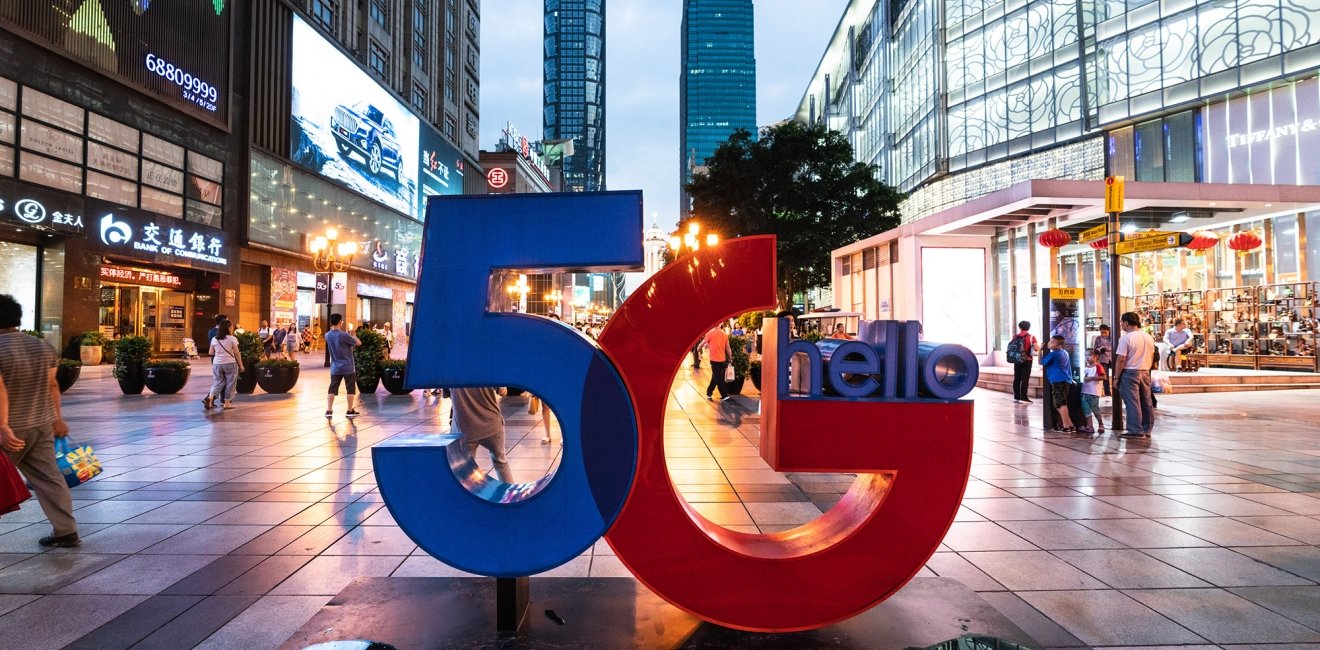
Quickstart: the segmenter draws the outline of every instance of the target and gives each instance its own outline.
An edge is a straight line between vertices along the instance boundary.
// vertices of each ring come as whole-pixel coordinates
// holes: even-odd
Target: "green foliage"
[[[78,344],[81,346],[105,346],[108,340],[98,331],[90,331],[82,334],[78,337]]]
[[[261,358],[263,354],[263,350],[259,336],[253,332],[246,331],[234,335],[238,342],[240,355],[245,362],[254,361]]]
[[[44,339],[44,333],[40,331],[36,330],[22,330],[23,333],[36,338],[40,339]]]
[[[735,379],[746,377],[749,368],[750,360],[747,350],[748,338],[741,336],[730,336],[729,341],[732,357],[732,362],[735,372]]]
[[[58,362],[59,367],[66,368],[79,368],[83,365],[80,360],[75,359],[71,359],[61,358]]]
[[[144,363],[144,368],[160,368],[183,369],[191,367],[188,361],[173,359],[150,359]]]
[[[353,349],[356,371],[360,381],[369,384],[380,377],[381,364],[385,361],[386,342],[382,334],[373,330],[362,328],[353,333],[361,341],[361,345]]]
[[[397,369],[401,370],[406,368],[407,364],[407,360],[397,359],[386,359],[380,362],[379,366],[382,370],[387,369]]]
[[[824,338],[823,333],[818,330],[812,330],[802,334],[801,338],[809,342],[814,343],[818,342]]]
[[[300,367],[299,361],[295,359],[288,359],[268,358],[260,361],[255,364],[257,368],[296,368]]]
[[[721,234],[725,238],[769,233],[778,236],[778,274],[783,305],[794,292],[829,283],[831,250],[893,228],[899,225],[901,193],[877,179],[878,167],[856,162],[851,144],[842,134],[819,125],[808,126],[793,121],[762,129],[758,140],[745,130],[736,131],[705,163],[708,171],[696,174],[686,188],[693,200],[693,210],[704,230]]]
[[[151,340],[144,336],[126,336],[114,341],[115,355],[115,366],[112,373],[116,379],[124,379],[129,378],[129,366],[135,366],[140,368],[151,356],[152,346]]]

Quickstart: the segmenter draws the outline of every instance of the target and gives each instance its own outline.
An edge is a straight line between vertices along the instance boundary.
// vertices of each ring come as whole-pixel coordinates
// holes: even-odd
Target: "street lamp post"
[[[507,286],[506,290],[509,294],[510,298],[513,303],[513,311],[526,313],[524,301],[530,290],[527,280],[526,274],[518,274],[516,282]]]
[[[674,256],[679,257],[685,252],[690,253],[698,250],[704,246],[708,248],[718,245],[720,238],[716,233],[707,233],[702,238],[700,223],[691,220],[688,224],[687,231],[680,235],[676,233],[669,238],[669,246]]]
[[[330,226],[326,231],[324,236],[318,236],[310,244],[310,248],[313,255],[313,263],[315,270],[323,272],[344,272],[348,270],[357,252],[357,243],[352,241],[342,242],[337,241],[338,230]]]
[[[555,289],[544,294],[545,301],[548,305],[552,305],[550,312],[562,318],[563,315],[561,307],[563,298],[563,293],[559,289]]]

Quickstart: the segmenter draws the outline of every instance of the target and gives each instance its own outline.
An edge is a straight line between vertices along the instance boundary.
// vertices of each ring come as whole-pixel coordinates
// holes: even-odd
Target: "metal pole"
[[[1116,247],[1122,236],[1120,231],[1119,212],[1109,212],[1108,238],[1109,276],[1111,304],[1110,309],[1111,344],[1116,350],[1117,342],[1112,338],[1121,334],[1122,330],[1120,323],[1121,311],[1121,301],[1120,262]],[[1115,361],[1111,360],[1110,376],[1111,388],[1111,429],[1116,431],[1124,429],[1123,418],[1123,405],[1119,390],[1118,375],[1114,367]]]

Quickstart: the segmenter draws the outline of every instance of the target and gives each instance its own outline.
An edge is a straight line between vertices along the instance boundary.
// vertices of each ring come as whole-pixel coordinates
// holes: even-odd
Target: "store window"
[[[28,330],[36,329],[36,317],[38,310],[38,289],[32,278],[38,277],[38,247],[0,241],[0,294],[7,294],[13,296],[21,306],[23,313],[19,328]]]
[[[1303,221],[1307,235],[1306,240],[1306,281],[1320,281],[1320,211],[1306,213]]]
[[[1276,283],[1302,281],[1299,276],[1298,251],[1298,218],[1292,215],[1275,218],[1273,225],[1273,232],[1274,270]]]

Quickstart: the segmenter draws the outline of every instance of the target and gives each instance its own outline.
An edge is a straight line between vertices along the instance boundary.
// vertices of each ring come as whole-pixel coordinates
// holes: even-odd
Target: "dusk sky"
[[[643,189],[647,228],[653,221],[668,232],[677,222],[679,169],[679,87],[682,4],[681,0],[607,0],[606,20],[607,146],[607,185],[610,190]],[[481,42],[481,148],[493,150],[507,121],[512,123],[530,139],[541,138],[543,0],[502,0],[484,3]],[[761,127],[792,116],[848,1],[844,0],[755,0],[758,123]]]

